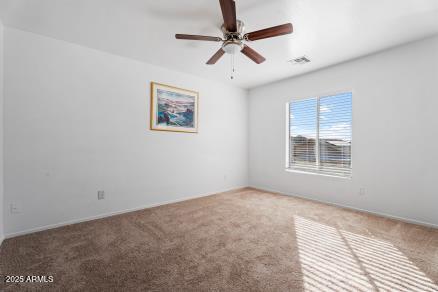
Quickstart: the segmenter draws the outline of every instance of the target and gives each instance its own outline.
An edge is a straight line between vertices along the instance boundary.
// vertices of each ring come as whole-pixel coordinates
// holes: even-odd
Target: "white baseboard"
[[[266,192],[268,192],[300,198],[330,205],[362,212],[396,220],[400,221],[434,228],[438,228],[438,225],[413,219],[405,218],[401,217],[358,208],[347,205],[344,205],[331,202],[314,199],[306,196],[294,193],[286,193],[269,188],[257,186],[240,186],[228,190],[215,192],[193,196],[146,205],[133,208],[99,214],[94,216],[71,220],[53,224],[47,225],[6,234],[4,236],[0,236],[0,246],[4,239],[5,239],[28,234],[78,223],[95,220],[117,215],[164,205],[180,202],[222,193],[233,192],[250,188]]]
[[[273,193],[283,195],[295,197],[312,201],[329,205],[343,208],[353,210],[370,214],[391,219],[397,220],[402,222],[414,224],[438,229],[438,225],[436,224],[421,221],[413,219],[401,217],[384,213],[377,212],[359,208],[347,205],[339,204],[327,201],[320,200],[311,198],[307,196],[299,194],[293,193],[286,193],[272,189],[264,187],[254,186],[248,186],[250,188],[261,191]]]
[[[239,186],[227,190],[203,194],[172,200],[140,206],[138,207],[132,208],[116,211],[104,213],[88,217],[70,220],[58,223],[28,229],[21,231],[9,233],[5,234],[4,238],[6,239],[28,234],[56,228],[60,227],[93,220],[100,219],[108,217],[141,210],[174,203],[180,202],[203,197],[224,193],[233,192],[241,190],[245,190],[248,186]]]

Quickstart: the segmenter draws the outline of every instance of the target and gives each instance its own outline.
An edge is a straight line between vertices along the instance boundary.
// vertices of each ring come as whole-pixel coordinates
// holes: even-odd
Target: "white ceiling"
[[[174,33],[182,33],[221,36],[220,27],[222,20],[219,0],[13,0],[0,0],[0,17],[6,25],[135,59],[213,79],[231,83],[244,88],[248,88],[280,79],[304,73],[438,33],[438,0],[250,0],[236,0],[238,18],[245,22],[247,32],[289,22],[293,23],[295,32],[291,35],[256,41],[248,44],[268,59],[264,64],[257,65],[240,53],[236,59],[237,73],[235,80],[230,80],[230,57],[226,55],[213,67],[204,64],[218,49],[220,43],[174,40]],[[292,65],[286,61],[305,54],[313,61],[305,65]]]

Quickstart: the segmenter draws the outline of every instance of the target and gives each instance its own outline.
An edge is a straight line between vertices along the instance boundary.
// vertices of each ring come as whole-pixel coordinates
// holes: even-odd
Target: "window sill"
[[[314,175],[319,176],[329,177],[333,178],[350,180],[352,179],[352,175],[344,176],[340,175],[328,174],[324,172],[316,171],[318,170],[307,171],[303,169],[286,168],[285,171],[288,172],[302,174]]]

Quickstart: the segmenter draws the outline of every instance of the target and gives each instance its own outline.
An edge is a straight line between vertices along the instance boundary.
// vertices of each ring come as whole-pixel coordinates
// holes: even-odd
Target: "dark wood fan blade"
[[[219,0],[223,16],[225,29],[226,28],[229,32],[236,32],[237,30],[236,12],[235,1],[233,0]]]
[[[256,63],[259,64],[265,61],[266,59],[254,50],[253,49],[246,45],[244,45],[244,47],[241,52],[252,60]]]
[[[211,65],[215,64],[225,53],[225,52],[221,47],[207,62],[206,64]]]
[[[175,37],[177,39],[193,40],[208,41],[213,41],[218,42],[223,40],[219,37],[206,36],[198,35],[180,34],[176,34]]]
[[[272,27],[260,30],[248,33],[243,36],[248,40],[253,41],[261,39],[269,38],[283,35],[292,33],[293,31],[293,27],[291,23],[281,25]]]

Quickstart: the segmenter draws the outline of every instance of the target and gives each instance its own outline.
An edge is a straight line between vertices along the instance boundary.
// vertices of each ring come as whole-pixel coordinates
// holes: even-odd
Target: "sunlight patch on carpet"
[[[310,220],[299,216],[295,216],[295,226],[300,260],[302,268],[304,287],[305,291],[401,291],[412,292],[417,291],[438,292],[438,286],[430,279],[398,249],[391,243],[375,238],[368,237],[345,231]]]

